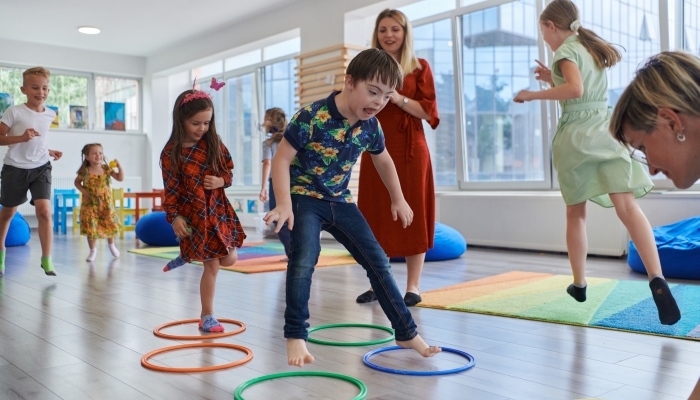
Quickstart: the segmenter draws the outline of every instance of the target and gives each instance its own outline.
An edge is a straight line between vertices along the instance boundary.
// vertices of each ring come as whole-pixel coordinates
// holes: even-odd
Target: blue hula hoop
[[[405,375],[430,376],[454,374],[468,370],[474,367],[475,363],[474,357],[467,353],[460,350],[442,347],[442,351],[457,354],[469,360],[469,363],[463,366],[449,370],[429,371],[423,371],[401,370],[393,369],[380,366],[373,363],[368,360],[373,356],[383,352],[397,350],[410,350],[399,346],[391,346],[373,350],[367,353],[363,358],[364,364],[373,369],[389,373]]]

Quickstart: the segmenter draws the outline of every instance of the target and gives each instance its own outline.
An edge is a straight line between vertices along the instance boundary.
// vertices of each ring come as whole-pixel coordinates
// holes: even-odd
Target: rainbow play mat
[[[689,339],[700,339],[700,285],[669,284],[682,314],[681,320],[673,326],[660,325],[657,312],[647,280],[634,281],[598,278],[588,278],[587,301],[579,304],[564,291],[572,281],[572,276],[514,271],[494,276],[421,293],[423,301],[418,306],[543,321],[600,328],[621,330]]]

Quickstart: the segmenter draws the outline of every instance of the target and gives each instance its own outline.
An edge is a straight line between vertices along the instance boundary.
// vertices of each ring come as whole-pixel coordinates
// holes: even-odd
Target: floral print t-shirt
[[[290,167],[291,188],[289,192],[293,195],[305,195],[328,201],[354,203],[348,185],[352,168],[362,152],[366,151],[372,154],[381,154],[385,149],[384,136],[378,120],[374,117],[367,120],[361,120],[351,126],[346,118],[339,113],[334,97],[341,92],[334,92],[328,98],[319,100],[299,110],[291,120],[283,137],[298,151]]]

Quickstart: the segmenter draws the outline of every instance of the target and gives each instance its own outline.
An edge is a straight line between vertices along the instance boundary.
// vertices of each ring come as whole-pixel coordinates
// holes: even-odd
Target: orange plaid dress
[[[223,164],[222,171],[217,174],[206,166],[206,135],[192,147],[181,149],[184,162],[180,173],[172,173],[170,156],[173,145],[166,145],[161,154],[161,166],[165,192],[165,199],[163,206],[167,221],[172,224],[177,216],[185,217],[192,230],[192,235],[180,241],[181,257],[187,262],[208,260],[220,258],[229,254],[229,248],[241,247],[246,236],[238,218],[225,193],[224,188],[231,186],[234,165],[230,153],[222,142]],[[204,177],[208,175],[218,175],[224,179],[224,187],[206,191],[203,186]]]

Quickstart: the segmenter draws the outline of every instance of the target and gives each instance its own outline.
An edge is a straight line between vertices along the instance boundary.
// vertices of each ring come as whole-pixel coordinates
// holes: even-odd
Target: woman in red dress
[[[410,307],[420,302],[420,277],[427,250],[433,247],[435,212],[434,182],[430,155],[423,128],[422,120],[426,120],[434,130],[439,125],[434,80],[427,60],[417,58],[413,50],[412,28],[402,11],[386,9],[377,16],[372,42],[373,47],[382,49],[393,55],[401,65],[405,75],[402,88],[393,94],[390,102],[377,116],[385,136],[386,147],[395,164],[403,192],[414,214],[413,224],[402,230],[401,221],[394,221],[385,210],[391,208],[391,199],[369,157],[363,153],[362,159],[358,198],[358,206],[388,257],[406,257],[408,275],[406,294],[403,301]],[[357,297],[357,303],[373,302],[376,298],[371,289]]]

